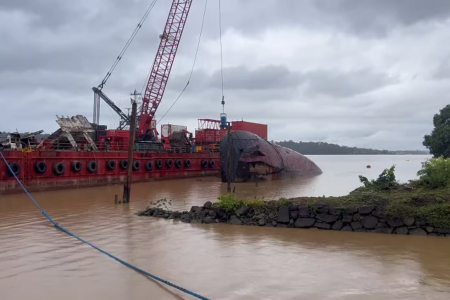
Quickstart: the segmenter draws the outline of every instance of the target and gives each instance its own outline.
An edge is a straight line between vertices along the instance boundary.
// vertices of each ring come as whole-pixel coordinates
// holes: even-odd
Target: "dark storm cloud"
[[[379,0],[375,1],[369,0],[362,0],[358,1],[348,0],[328,0],[324,1],[317,1],[318,7],[323,9],[328,13],[337,15],[340,20],[355,32],[379,34],[384,34],[388,31],[398,26],[407,26],[422,22],[436,21],[448,18],[450,11],[450,1],[444,0],[434,0],[430,1],[416,0]]]
[[[438,21],[448,18],[450,11],[450,0],[433,0],[429,1],[419,0],[322,0],[287,0],[283,1],[275,0],[243,0],[239,1],[233,0],[227,7],[229,13],[234,12],[233,20],[225,23],[229,26],[232,21],[240,31],[253,33],[258,32],[265,28],[290,26],[297,24],[317,28],[322,28],[346,30],[359,35],[377,36],[384,35],[389,31],[400,26],[408,26],[422,22]]]
[[[357,146],[385,148],[420,148],[422,136],[430,131],[432,115],[449,102],[444,95],[450,94],[450,69],[447,42],[450,38],[450,1],[389,0],[228,0],[222,2],[223,64],[226,110],[230,119],[242,119],[269,124],[269,137],[274,139],[319,140]],[[0,130],[56,130],[54,116],[82,114],[90,119],[92,115],[92,87],[99,84],[152,0],[80,0],[76,1],[40,0],[0,1],[0,108],[9,107],[0,119]],[[197,118],[217,118],[221,110],[221,84],[218,12],[218,0],[209,0],[203,34],[196,66],[189,87],[163,121],[188,125],[193,132]],[[103,91],[123,109],[129,106],[129,93],[136,89],[140,92],[152,63],[171,1],[159,1],[106,85]],[[157,120],[167,111],[186,84],[193,62],[205,1],[194,0],[164,99],[157,113]],[[118,117],[102,102],[101,122],[113,128],[118,122]]]

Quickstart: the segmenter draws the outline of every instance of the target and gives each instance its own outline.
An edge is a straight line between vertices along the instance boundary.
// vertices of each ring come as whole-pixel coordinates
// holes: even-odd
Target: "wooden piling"
[[[232,168],[232,147],[231,142],[232,144],[231,131],[231,125],[228,125],[228,137],[227,135],[228,143],[228,153],[227,158],[228,156],[227,164],[228,162],[227,173],[227,193],[231,193],[231,186]]]
[[[136,121],[137,110],[137,106],[136,101],[133,100],[132,107],[132,112],[130,126],[129,142],[128,153],[128,169],[126,182],[124,186],[123,195],[123,203],[129,203],[130,200],[131,190],[132,168],[133,164],[133,157],[135,141]]]

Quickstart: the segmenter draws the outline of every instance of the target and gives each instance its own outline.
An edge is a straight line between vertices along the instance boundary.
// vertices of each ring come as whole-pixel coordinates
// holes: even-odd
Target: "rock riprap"
[[[207,224],[224,223],[238,225],[297,228],[365,232],[430,236],[445,236],[450,237],[450,229],[434,227],[425,220],[420,220],[413,217],[401,218],[387,217],[374,205],[366,205],[358,207],[340,208],[322,204],[298,205],[287,204],[283,205],[265,205],[254,207],[244,205],[234,211],[228,211],[214,203],[208,201],[202,206],[192,206],[190,211],[171,211],[153,207],[137,213],[136,215],[178,220],[188,223],[203,223]]]

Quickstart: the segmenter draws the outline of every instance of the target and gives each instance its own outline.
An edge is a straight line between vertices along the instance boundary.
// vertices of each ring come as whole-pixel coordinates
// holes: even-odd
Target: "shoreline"
[[[383,206],[372,204],[353,205],[345,207],[340,207],[323,203],[300,203],[295,199],[281,199],[277,201],[257,202],[245,204],[234,210],[226,210],[219,202],[213,203],[209,201],[202,206],[192,206],[189,211],[172,211],[158,207],[149,207],[145,210],[137,213],[137,215],[175,220],[179,220],[186,223],[197,223],[212,224],[223,223],[235,225],[308,229],[379,233],[428,236],[450,237],[450,228],[435,225],[425,217],[392,215],[388,214]]]

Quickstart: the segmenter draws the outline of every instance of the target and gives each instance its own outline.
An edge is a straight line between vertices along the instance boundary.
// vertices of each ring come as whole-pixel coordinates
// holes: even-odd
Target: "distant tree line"
[[[436,158],[441,157],[450,158],[450,105],[447,105],[439,111],[439,113],[435,114],[433,118],[433,123],[434,127],[432,131],[429,135],[425,135],[424,138],[423,145],[429,149],[431,154]]]
[[[279,145],[293,150],[305,155],[383,155],[406,154],[430,154],[426,151],[415,150],[407,151],[404,150],[398,151],[380,150],[374,149],[351,147],[334,144],[323,142],[295,142],[291,140],[289,141],[285,141],[277,142]]]

